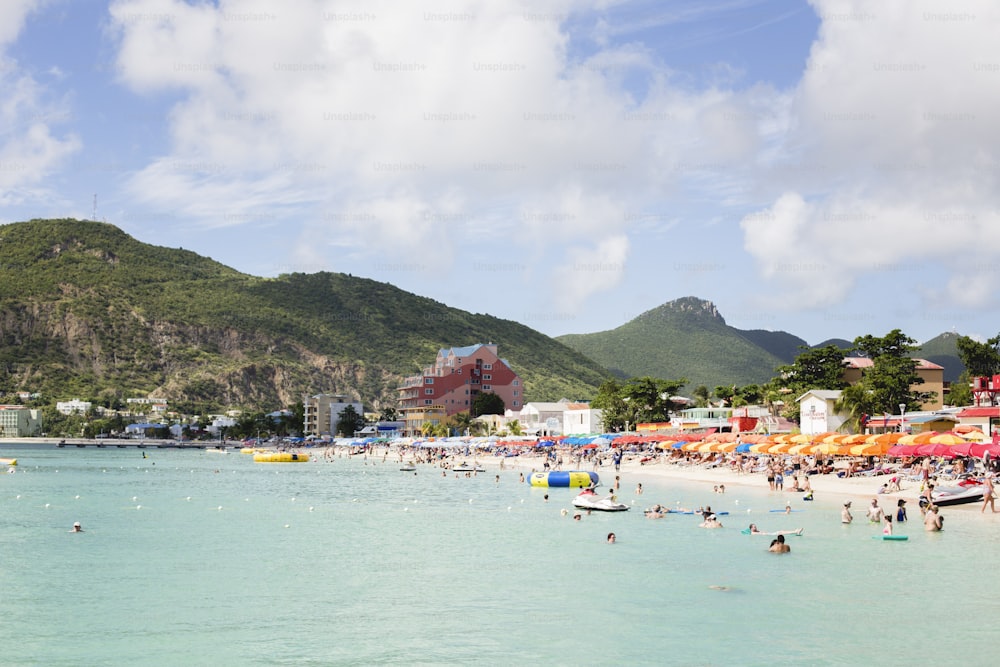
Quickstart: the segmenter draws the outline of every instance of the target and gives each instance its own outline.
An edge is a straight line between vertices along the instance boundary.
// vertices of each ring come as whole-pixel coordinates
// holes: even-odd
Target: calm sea
[[[0,477],[0,621],[3,665],[357,665],[376,664],[599,665],[878,665],[952,663],[960,656],[991,656],[996,635],[993,612],[1000,589],[992,568],[1000,543],[1000,518],[968,509],[945,509],[945,532],[926,535],[913,502],[907,542],[872,540],[878,530],[861,521],[841,527],[837,500],[793,501],[799,511],[788,516],[767,511],[784,506],[784,497],[759,489],[732,488],[722,496],[708,486],[644,479],[645,494],[634,497],[635,479],[626,478],[619,498],[636,504],[633,512],[588,516],[578,523],[560,515],[574,493],[566,489],[530,489],[510,470],[457,478],[425,465],[416,474],[401,472],[397,463],[357,457],[297,464],[255,464],[248,455],[145,449],[86,449],[28,446],[0,446],[0,455],[18,457],[18,472]],[[696,517],[675,515],[662,520],[645,520],[639,508],[656,502],[729,511],[722,530],[699,529]],[[767,554],[768,538],[740,534],[751,519],[765,530],[805,527],[804,537],[790,537],[791,555]],[[69,533],[74,520],[83,523],[84,534]],[[604,542],[609,530],[618,534],[617,545]]]

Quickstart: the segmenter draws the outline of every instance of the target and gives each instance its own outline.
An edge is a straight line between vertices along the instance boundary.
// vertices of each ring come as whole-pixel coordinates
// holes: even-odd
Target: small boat
[[[413,472],[417,469],[415,465],[404,465],[399,468],[400,471],[410,472]]]
[[[227,449],[219,447],[220,448],[206,448],[205,451],[210,453],[227,454],[231,453]]]
[[[582,509],[613,512],[630,510],[629,506],[615,501],[612,495],[602,497],[594,493],[585,493],[578,494],[571,503],[576,507]]]
[[[932,500],[935,505],[942,506],[947,506],[978,502],[983,500],[983,487],[979,483],[974,485],[950,487],[942,487],[935,489],[932,493]],[[926,505],[926,499],[921,498],[920,504],[922,506]]]
[[[485,472],[485,468],[477,465],[471,465],[464,462],[451,469],[455,472]]]
[[[0,465],[15,466],[17,465],[17,458],[0,458]]]

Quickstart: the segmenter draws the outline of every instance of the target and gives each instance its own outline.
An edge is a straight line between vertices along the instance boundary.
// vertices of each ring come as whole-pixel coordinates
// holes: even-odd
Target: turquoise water
[[[870,538],[881,531],[858,520],[845,528],[839,524],[839,499],[804,503],[792,495],[732,486],[724,496],[711,493],[711,486],[642,478],[645,495],[635,499],[632,490],[639,479],[624,477],[620,498],[637,510],[619,514],[594,514],[577,523],[560,514],[574,494],[566,489],[532,489],[518,483],[518,471],[442,478],[439,470],[421,466],[417,475],[398,471],[398,464],[339,458],[305,464],[254,464],[248,455],[152,450],[2,447],[1,456],[17,456],[18,472],[0,477],[0,626],[5,637],[2,665],[363,665],[363,664],[555,664],[764,665],[764,664],[852,665],[951,662],[956,657],[992,650],[991,614],[999,589],[990,567],[1000,545],[1000,515],[983,516],[975,508],[944,509],[946,531],[927,535],[911,507],[911,522],[896,531],[911,535],[908,542],[882,542]],[[731,511],[720,531],[699,529],[697,517],[676,515],[661,520],[645,520],[638,508],[657,502],[685,507],[710,503],[716,511]],[[806,536],[788,538],[793,553],[775,556],[766,551],[770,538],[739,534],[751,519],[766,531],[804,526]],[[789,516],[767,512],[792,497],[794,506],[806,510]],[[609,530],[618,534],[618,544],[604,542]],[[68,533],[79,520],[86,532]]]

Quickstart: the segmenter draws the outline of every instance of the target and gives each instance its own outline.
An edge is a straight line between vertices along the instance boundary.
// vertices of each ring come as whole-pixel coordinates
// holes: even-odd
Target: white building
[[[65,415],[78,414],[82,414],[87,412],[92,408],[92,403],[87,401],[82,401],[75,397],[72,401],[56,402],[56,410],[60,413]]]
[[[11,438],[18,438],[38,435],[42,428],[42,421],[41,410],[28,408],[18,405],[0,405],[0,437]]]
[[[517,418],[524,434],[535,435],[563,435],[563,414],[570,405],[580,405],[571,403],[568,399],[564,398],[557,402],[530,402],[525,404],[520,411],[505,410],[505,416],[508,423]]]
[[[840,398],[842,392],[838,390],[809,390],[797,399],[800,407],[800,430],[803,435],[814,435],[838,430],[846,420],[843,415],[838,414],[835,410],[834,405]]]
[[[569,435],[591,435],[603,433],[603,411],[599,409],[592,409],[588,403],[570,403],[563,413],[562,422],[562,434]]]

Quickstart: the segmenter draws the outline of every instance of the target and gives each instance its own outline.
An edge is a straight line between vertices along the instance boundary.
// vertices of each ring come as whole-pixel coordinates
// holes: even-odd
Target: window
[[[458,374],[462,374],[462,369],[460,368],[456,371],[454,371]]]
[[[434,389],[432,388],[429,388],[425,389],[425,394],[428,395],[433,395],[434,393]]]
[[[516,400],[514,400],[512,404],[515,407],[519,405],[519,402]]]
[[[424,404],[427,405],[431,405],[433,404],[433,400],[431,399],[425,399]]]
[[[484,364],[483,367],[484,370],[492,370],[492,364]]]
[[[489,391],[492,389],[491,386],[492,385],[483,385],[483,390],[485,391]]]
[[[514,390],[512,395],[514,396],[518,396],[519,395],[519,391],[518,390]]]
[[[491,380],[492,378],[490,374],[485,374],[483,377],[484,380]]]
[[[513,386],[519,386],[519,380],[514,379],[512,383]]]

